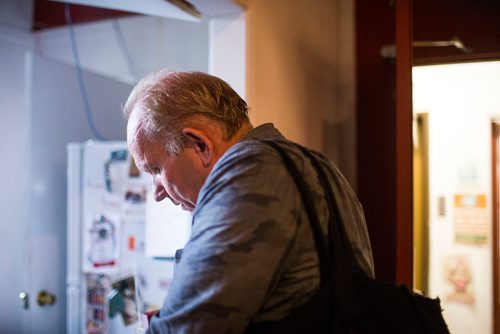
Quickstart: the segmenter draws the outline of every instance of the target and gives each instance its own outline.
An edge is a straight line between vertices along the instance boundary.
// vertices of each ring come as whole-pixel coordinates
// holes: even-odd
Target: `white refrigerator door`
[[[173,257],[176,250],[183,247],[189,237],[191,220],[191,215],[167,201],[157,203],[151,200],[151,178],[142,172],[135,176],[130,173],[138,173],[132,166],[125,141],[105,142],[71,143],[68,147],[68,274],[67,279],[68,311],[68,333],[85,333],[89,327],[98,329],[105,328],[107,334],[120,333],[134,333],[136,325],[125,313],[116,315],[110,318],[97,316],[93,319],[93,314],[99,313],[108,314],[109,301],[105,298],[93,297],[99,280],[96,275],[104,275],[103,283],[105,288],[111,292],[119,277],[133,275],[135,279],[136,301],[137,312],[142,312],[160,307],[173,277]],[[102,302],[89,303],[89,299],[96,300],[96,298]]]
[[[70,143],[67,148],[68,152],[68,222],[67,301],[67,333],[84,333],[86,326],[85,315],[87,311],[87,294],[85,273],[93,273],[110,274],[117,271],[119,263],[117,246],[106,247],[100,245],[96,246],[97,251],[92,254],[92,224],[100,214],[105,215],[116,226],[114,231],[109,231],[107,236],[114,237],[114,242],[118,241],[120,222],[120,213],[118,203],[118,188],[111,189],[111,184],[105,183],[115,176],[110,175],[110,158],[114,152],[121,152],[128,156],[126,143],[122,141],[98,142],[89,141],[85,143]],[[111,253],[111,259],[104,264],[103,259],[107,253]],[[118,165],[124,165],[128,163],[128,159],[122,159]],[[106,230],[100,230],[101,236],[105,236]],[[103,265],[93,267],[93,261]],[[112,237],[104,239],[108,241],[113,241]],[[113,182],[119,181],[115,178]],[[106,191],[107,187],[110,191]]]

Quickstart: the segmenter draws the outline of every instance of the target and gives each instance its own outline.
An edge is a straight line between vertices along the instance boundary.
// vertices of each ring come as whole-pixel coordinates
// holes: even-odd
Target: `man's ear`
[[[204,167],[210,166],[214,158],[214,145],[210,138],[205,135],[204,132],[193,128],[185,128],[181,131],[185,138],[186,146],[193,148],[199,157]]]

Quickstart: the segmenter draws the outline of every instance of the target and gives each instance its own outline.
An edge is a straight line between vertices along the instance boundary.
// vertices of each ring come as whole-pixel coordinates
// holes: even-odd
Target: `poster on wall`
[[[484,245],[487,243],[488,235],[488,213],[486,205],[486,194],[458,194],[454,196],[453,218],[454,228],[454,238],[455,242],[461,244]]]
[[[443,276],[446,288],[446,291],[444,297],[447,302],[451,302],[470,305],[474,305],[475,301],[475,296],[473,290],[473,273],[470,260],[468,254],[452,254],[444,257],[443,268]]]

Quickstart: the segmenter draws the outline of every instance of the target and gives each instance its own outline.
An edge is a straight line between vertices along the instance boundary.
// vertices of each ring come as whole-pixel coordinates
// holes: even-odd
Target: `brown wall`
[[[321,151],[338,164],[351,182],[355,183],[355,161],[354,74],[354,0],[278,0],[274,1],[262,0],[241,0],[247,8],[247,98],[250,108],[250,116],[254,125],[272,121],[289,138]]]

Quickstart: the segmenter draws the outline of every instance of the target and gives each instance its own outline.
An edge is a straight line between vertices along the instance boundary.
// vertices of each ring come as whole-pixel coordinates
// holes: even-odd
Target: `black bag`
[[[329,228],[326,240],[323,236],[318,218],[306,184],[295,164],[284,149],[275,142],[263,141],[278,151],[298,188],[310,221],[319,261],[321,282],[320,288],[308,302],[294,310],[285,318],[275,322],[252,323],[247,329],[245,333],[360,333],[409,334],[432,333],[439,334],[450,333],[443,318],[439,298],[431,299],[412,292],[404,284],[399,287],[371,278],[360,268],[351,247],[334,198],[333,192],[325,172],[317,159],[309,150],[297,145],[304,155],[310,159],[317,173],[325,192],[330,214]]]

